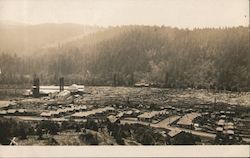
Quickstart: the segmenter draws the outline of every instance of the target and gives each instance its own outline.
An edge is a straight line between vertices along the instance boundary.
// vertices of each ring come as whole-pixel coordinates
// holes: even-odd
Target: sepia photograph
[[[0,0],[0,148],[7,146],[107,146],[111,148],[117,146],[162,146],[167,147],[190,146],[194,147],[205,146],[229,146],[239,145],[249,148],[250,142],[250,57],[249,0]]]

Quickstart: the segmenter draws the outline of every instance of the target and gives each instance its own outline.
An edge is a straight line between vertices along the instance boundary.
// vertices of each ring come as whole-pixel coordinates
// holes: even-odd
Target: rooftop
[[[19,113],[23,113],[27,111],[24,109],[19,109],[18,111]]]
[[[223,130],[223,128],[222,127],[218,127],[217,126],[216,131],[222,132]]]
[[[17,111],[14,109],[11,109],[7,110],[7,113],[15,113]]]
[[[177,123],[179,125],[192,125],[193,124],[193,120],[199,116],[201,115],[198,113],[193,112],[185,115],[181,118],[180,119]]]
[[[124,114],[124,112],[121,112],[117,114],[116,117],[120,117],[119,118],[123,116]]]
[[[110,122],[113,123],[117,121],[118,119],[115,117],[117,116],[111,115],[107,117]]]
[[[162,111],[155,111],[149,112],[145,112],[137,117],[140,118],[149,118],[149,119],[154,117],[155,116],[163,114],[167,114],[168,112],[164,110],[160,110]]]
[[[7,111],[6,110],[2,110],[1,109],[0,114],[4,115],[2,114],[7,114]]]
[[[108,110],[112,110],[115,108],[109,107],[104,107],[106,108],[102,108],[94,109],[90,111],[78,112],[71,115],[71,116],[76,117],[87,117],[91,115],[94,115],[98,113],[102,113],[108,111]]]
[[[172,130],[167,134],[171,137],[173,137],[177,135],[182,132],[182,130],[176,129]]]
[[[51,113],[49,112],[42,112],[40,115],[40,116],[49,117],[51,116]]]
[[[223,126],[225,124],[225,120],[221,119],[220,119],[217,124]]]

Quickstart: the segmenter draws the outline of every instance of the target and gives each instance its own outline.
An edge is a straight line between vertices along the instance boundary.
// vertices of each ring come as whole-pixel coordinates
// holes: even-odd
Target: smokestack
[[[62,76],[59,80],[60,91],[63,91],[64,89],[64,78]]]
[[[39,92],[40,86],[39,78],[34,78],[33,85],[33,97],[38,98],[40,94]]]

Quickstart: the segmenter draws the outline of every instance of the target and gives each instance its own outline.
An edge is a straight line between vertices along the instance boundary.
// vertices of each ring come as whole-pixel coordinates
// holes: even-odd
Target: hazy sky
[[[203,27],[236,26],[242,25],[244,26],[248,26],[249,20],[249,0],[0,0],[0,20],[8,21],[23,22],[32,24],[45,23],[78,23],[90,25],[100,25],[104,26],[113,25],[127,25],[132,24],[155,25],[161,25],[181,27]]]

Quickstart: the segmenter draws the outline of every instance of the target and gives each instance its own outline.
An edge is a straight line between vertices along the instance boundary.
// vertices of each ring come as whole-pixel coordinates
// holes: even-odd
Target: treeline
[[[135,142],[137,142],[143,145],[194,145],[202,141],[198,137],[193,135],[190,133],[185,133],[180,136],[175,138],[171,138],[167,135],[165,136],[155,131],[151,127],[138,124],[131,125],[127,124],[123,125],[120,125],[116,123],[110,123],[109,121],[105,121],[97,123],[92,119],[88,119],[87,122],[77,122],[73,120],[67,121],[60,123],[47,120],[32,123],[28,122],[23,122],[11,119],[2,118],[0,121],[1,128],[0,129],[0,145],[9,145],[15,136],[17,139],[17,143],[23,142],[19,140],[23,140],[28,139],[33,137],[38,141],[36,142],[43,141],[45,145],[71,145],[69,144],[61,144],[57,142],[54,136],[59,134],[59,136],[61,132],[75,132],[79,134],[78,139],[86,145],[94,145],[103,144],[102,139],[98,139],[97,135],[98,131],[101,132],[106,131],[103,129],[107,129],[108,134],[113,137],[116,143],[120,145],[124,145],[126,144],[124,140],[133,138]],[[79,142],[73,142],[74,145],[80,145]],[[110,145],[109,143],[105,145]]]
[[[111,27],[106,29],[89,35],[81,39],[51,48],[45,49],[35,52],[33,56],[22,58],[21,56],[4,53],[0,54],[0,68],[2,72],[0,78],[0,83],[30,81],[34,75],[39,76],[43,84],[55,84],[60,76],[64,76],[67,84],[74,83],[80,83],[88,85],[107,85],[130,86],[138,82],[143,82],[150,83],[156,86],[176,88],[189,88],[223,89],[237,91],[245,91],[250,90],[250,64],[249,41],[248,27],[193,29],[193,30],[153,26],[123,26],[121,27]]]

